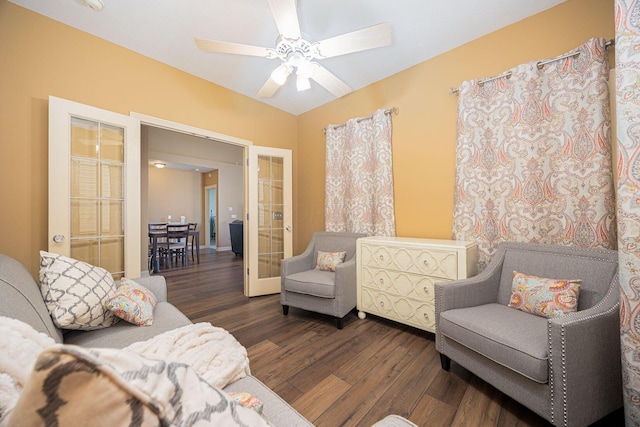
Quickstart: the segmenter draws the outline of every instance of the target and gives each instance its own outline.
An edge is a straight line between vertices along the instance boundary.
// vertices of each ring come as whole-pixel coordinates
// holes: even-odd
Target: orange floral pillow
[[[328,271],[335,272],[335,269],[338,264],[343,263],[346,256],[346,251],[336,252],[328,252],[318,251],[317,256],[317,263],[315,269],[318,270]]]
[[[509,306],[529,313],[548,318],[554,318],[568,313],[577,311],[579,291],[582,281],[578,279],[576,280],[560,280],[544,278],[525,274],[513,271],[512,294],[510,299]]]

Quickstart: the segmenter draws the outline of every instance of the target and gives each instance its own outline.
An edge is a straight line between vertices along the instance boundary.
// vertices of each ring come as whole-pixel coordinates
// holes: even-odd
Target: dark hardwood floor
[[[334,318],[291,308],[287,317],[282,314],[279,295],[248,298],[243,295],[243,262],[230,251],[217,253],[209,248],[201,251],[201,264],[161,271],[168,283],[168,299],[194,322],[209,322],[230,331],[248,351],[252,374],[270,387],[304,416],[317,426],[369,426],[389,414],[399,414],[422,426],[548,426],[546,421],[453,362],[450,372],[442,370],[432,334],[369,315],[361,321],[354,311],[346,317],[343,331],[336,329]],[[624,425],[622,411],[618,411],[597,424],[603,426]]]

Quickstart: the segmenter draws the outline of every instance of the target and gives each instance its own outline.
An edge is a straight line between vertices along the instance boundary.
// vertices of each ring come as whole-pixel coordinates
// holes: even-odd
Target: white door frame
[[[204,225],[205,239],[205,247],[211,247],[210,228],[210,221],[208,215],[211,210],[211,205],[212,201],[209,196],[210,190],[215,189],[216,191],[216,199],[213,201],[216,205],[216,242],[217,240],[218,211],[217,200],[217,184],[209,185],[204,187],[205,213]],[[216,245],[216,251],[217,249],[217,243]]]
[[[130,116],[138,119],[141,125],[146,125],[186,134],[242,147],[244,149],[243,162],[244,175],[245,177],[244,183],[245,203],[242,218],[246,218],[248,210],[248,203],[247,205],[249,183],[247,177],[248,175],[247,162],[249,155],[249,148],[253,145],[252,141],[223,134],[204,129],[191,126],[131,111]],[[247,245],[248,240],[245,232],[244,241],[243,271],[247,272],[249,258]],[[247,273],[243,275],[245,294],[248,296],[247,291],[249,285]]]

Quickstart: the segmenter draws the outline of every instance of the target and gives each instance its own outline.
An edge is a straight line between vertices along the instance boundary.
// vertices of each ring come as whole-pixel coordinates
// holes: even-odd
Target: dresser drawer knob
[[[384,260],[384,256],[382,255],[383,254],[379,255],[380,260],[383,261]]]
[[[429,264],[428,260],[424,259],[426,260],[423,260],[423,262],[425,266],[429,266]]]
[[[428,294],[429,292],[428,286],[427,288],[426,286],[423,288],[424,292]]]
[[[380,278],[379,280],[380,284],[383,284],[384,282],[383,278]]]
[[[380,301],[380,306],[383,307],[384,307],[384,302],[382,301]]]
[[[427,319],[429,318],[428,313],[423,313],[424,318]]]

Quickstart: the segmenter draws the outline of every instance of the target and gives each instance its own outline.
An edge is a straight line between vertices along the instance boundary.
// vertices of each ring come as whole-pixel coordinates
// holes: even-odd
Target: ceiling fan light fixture
[[[83,0],[84,4],[92,9],[97,11],[101,11],[102,10],[104,5],[102,0]]]
[[[298,91],[304,91],[310,89],[311,87],[309,78],[302,76],[298,74],[297,77],[296,82],[296,86]]]
[[[313,75],[314,67],[313,63],[307,60],[298,63],[296,73],[298,77],[301,77],[305,79],[309,79]]]
[[[271,77],[275,83],[281,86],[285,83],[288,77],[292,73],[292,68],[287,64],[283,62],[272,72]]]

